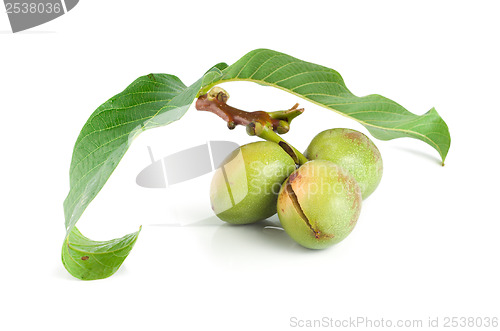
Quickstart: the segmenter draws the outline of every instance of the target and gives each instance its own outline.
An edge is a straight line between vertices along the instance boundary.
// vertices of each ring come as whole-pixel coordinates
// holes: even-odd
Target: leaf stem
[[[274,142],[280,145],[294,160],[297,165],[302,165],[308,161],[306,157],[294,147],[282,138],[277,133],[272,130],[267,126],[263,126],[257,122],[251,122],[247,127],[247,133],[252,136],[254,135],[268,141]]]

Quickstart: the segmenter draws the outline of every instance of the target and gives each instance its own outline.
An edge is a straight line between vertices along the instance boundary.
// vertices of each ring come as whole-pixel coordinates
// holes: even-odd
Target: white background
[[[83,1],[61,18],[22,33],[11,34],[6,14],[0,13],[0,73],[1,149],[0,330],[290,330],[292,316],[302,320],[323,318],[422,319],[427,326],[428,318],[461,316],[500,317],[499,255],[500,245],[498,135],[500,75],[498,1],[422,1],[248,1]],[[164,190],[143,189],[135,184],[135,176],[150,163],[147,146],[151,146],[156,159],[210,140],[255,141],[240,128],[230,132],[214,114],[196,112],[193,107],[180,122],[144,133],[134,143],[107,184],[77,224],[83,233],[96,241],[115,238],[143,227],[136,245],[120,270],[109,279],[86,282],[71,277],[63,267],[59,255],[65,233],[62,203],[69,189],[68,172],[74,143],[83,124],[95,108],[142,75],[153,72],[176,74],[188,85],[221,60],[230,64],[249,51],[263,46],[339,70],[351,91],[358,95],[378,93],[396,101],[414,113],[422,114],[434,106],[449,125],[453,143],[443,168],[436,151],[419,140],[399,139],[387,142],[375,140],[384,158],[384,176],[378,189],[365,203],[355,231],[344,242],[322,252],[303,249],[272,225],[279,225],[277,217],[256,225],[230,226],[211,216],[207,200],[210,175]],[[348,127],[367,132],[360,124],[275,89],[243,83],[225,85],[231,95],[230,104],[249,110],[274,110],[287,108],[298,102],[307,109],[284,138],[303,151],[316,133],[332,127]]]

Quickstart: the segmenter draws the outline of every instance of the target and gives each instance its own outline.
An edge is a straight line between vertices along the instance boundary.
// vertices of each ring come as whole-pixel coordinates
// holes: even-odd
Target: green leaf
[[[96,279],[108,277],[116,271],[131,250],[139,232],[133,233],[121,238],[103,242],[94,242],[84,236],[74,227],[86,208],[102,188],[128,149],[133,140],[143,131],[168,124],[181,118],[188,109],[202,86],[210,84],[221,76],[221,72],[227,65],[219,64],[206,73],[202,79],[187,87],[175,76],[164,74],[152,74],[138,78],[123,91],[102,104],[90,117],[82,129],[75,145],[70,170],[70,191],[64,203],[66,234],[62,250],[63,264],[72,275],[81,279]],[[89,260],[81,260],[81,256],[89,256]]]
[[[401,137],[411,137],[425,142],[437,150],[444,162],[450,146],[450,135],[447,125],[434,108],[422,115],[413,114],[397,103],[382,96],[374,94],[362,97],[357,97],[349,91],[339,73],[332,69],[312,63],[306,62],[285,54],[266,49],[258,49],[248,53],[235,63],[224,70],[221,79],[210,86],[204,86],[202,90],[208,90],[214,85],[222,82],[235,81],[249,81],[275,87],[288,92],[353,119],[365,126],[374,137],[383,140],[388,140]]]
[[[83,280],[92,280],[105,278],[115,273],[119,268],[133,247],[140,231],[129,234],[121,238],[105,241],[93,241],[82,235],[75,226],[66,238],[63,246],[62,255],[62,260],[65,267],[73,276]]]

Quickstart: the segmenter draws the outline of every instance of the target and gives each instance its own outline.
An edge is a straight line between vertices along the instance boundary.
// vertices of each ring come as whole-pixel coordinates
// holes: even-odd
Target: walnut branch
[[[290,123],[294,118],[303,113],[304,108],[298,108],[298,103],[288,110],[272,112],[259,111],[249,112],[235,108],[227,104],[229,95],[226,91],[219,87],[213,87],[208,93],[201,96],[197,99],[195,108],[200,111],[209,111],[219,116],[226,122],[229,129],[234,129],[238,125],[248,126],[251,123],[259,123],[263,126],[271,128],[275,132],[282,134],[288,132]]]
[[[288,110],[271,112],[260,111],[250,112],[244,111],[233,107],[227,104],[229,96],[227,92],[221,88],[216,86],[207,93],[198,98],[195,106],[198,111],[208,111],[217,115],[227,122],[228,128],[232,130],[238,125],[246,126],[247,133],[252,136],[257,136],[265,140],[274,142],[280,145],[293,159],[296,164],[301,165],[308,161],[305,156],[287,142],[280,137],[277,133],[281,134],[288,133],[290,126],[290,122],[296,117],[303,113],[304,108],[298,108],[298,103]]]

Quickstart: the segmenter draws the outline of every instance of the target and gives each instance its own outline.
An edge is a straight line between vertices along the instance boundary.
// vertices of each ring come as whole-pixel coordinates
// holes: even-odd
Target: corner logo
[[[13,33],[25,30],[43,24],[63,15],[75,7],[80,0],[4,0],[6,10]]]

